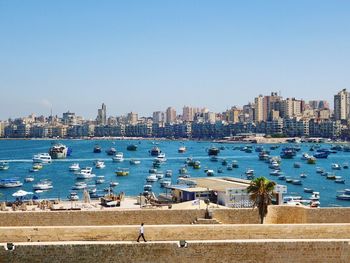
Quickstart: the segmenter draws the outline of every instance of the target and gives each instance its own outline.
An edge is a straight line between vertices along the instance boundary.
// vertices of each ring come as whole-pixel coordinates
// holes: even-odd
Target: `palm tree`
[[[274,188],[276,184],[275,182],[271,181],[264,177],[260,177],[251,181],[251,182],[247,189],[248,193],[250,193],[250,198],[254,203],[253,202],[253,207],[257,207],[259,211],[260,221],[261,224],[263,224],[264,218],[267,214],[268,205],[271,204],[272,197]]]

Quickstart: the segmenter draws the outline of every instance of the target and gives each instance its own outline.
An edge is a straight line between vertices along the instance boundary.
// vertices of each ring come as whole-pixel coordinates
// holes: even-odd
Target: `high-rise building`
[[[166,111],[166,123],[175,123],[176,119],[176,110],[174,108],[170,107],[168,107]]]
[[[302,100],[297,100],[294,98],[287,98],[281,102],[281,106],[280,111],[282,119],[283,118],[291,118],[296,117],[301,115],[302,111],[302,107],[303,105]]]
[[[103,102],[101,109],[98,109],[98,114],[96,120],[97,124],[100,125],[105,125],[107,124],[106,107],[106,106]]]
[[[259,95],[259,96],[255,98],[254,103],[255,104],[254,109],[254,122],[259,122],[264,120],[264,110],[263,112],[264,97],[261,95]]]
[[[136,125],[138,122],[138,114],[133,112],[129,112],[131,113],[128,113],[127,117],[127,121],[129,124]]]
[[[349,116],[350,98],[349,92],[346,91],[346,89],[341,90],[338,94],[334,95],[334,119],[337,120],[347,120]]]
[[[182,119],[183,121],[187,121],[190,122],[194,120],[194,109],[192,107],[184,106],[183,109]]]
[[[165,116],[164,112],[160,111],[155,111],[157,112],[153,112],[153,122],[158,124],[161,123],[165,122]]]
[[[264,96],[263,103],[263,120],[265,121],[273,119],[272,112],[275,117],[277,115],[276,111],[280,111],[280,103],[282,99],[283,98],[276,93],[278,92],[271,92],[271,95],[268,96]]]

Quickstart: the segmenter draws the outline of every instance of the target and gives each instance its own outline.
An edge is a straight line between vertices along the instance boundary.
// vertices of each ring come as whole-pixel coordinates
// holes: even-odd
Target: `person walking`
[[[144,241],[144,242],[148,242],[145,240],[144,233],[144,223],[141,223],[140,230],[139,231],[139,235],[137,241],[138,243],[140,238],[141,237],[142,237]]]

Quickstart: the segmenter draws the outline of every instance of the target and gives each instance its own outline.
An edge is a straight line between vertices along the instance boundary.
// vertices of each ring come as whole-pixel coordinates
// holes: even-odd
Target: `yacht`
[[[158,179],[156,175],[157,174],[150,174],[150,175],[146,177],[146,181],[149,182],[156,182]]]
[[[79,197],[77,193],[75,192],[71,192],[67,197],[69,201],[78,201],[79,199]]]
[[[80,172],[76,174],[76,178],[79,179],[88,179],[92,178],[96,176],[95,174],[92,174],[92,169],[91,167],[87,167],[85,168],[80,170]]]
[[[123,162],[124,161],[124,157],[122,152],[119,152],[112,158],[114,162]]]
[[[50,155],[52,159],[63,159],[67,157],[68,147],[62,144],[54,144],[49,150],[49,155]]]
[[[50,154],[46,153],[40,153],[33,156],[33,162],[36,163],[50,163],[52,162],[52,158],[51,158]]]
[[[95,181],[96,184],[101,184],[105,182],[105,177],[103,176],[97,176],[96,180]]]
[[[69,171],[79,171],[80,169],[79,163],[74,163],[69,166]]]
[[[23,185],[18,179],[14,178],[9,178],[7,179],[1,179],[0,182],[0,188],[10,188],[19,187]]]
[[[8,162],[3,161],[3,162],[0,163],[0,170],[8,170],[9,169],[9,165]]]
[[[102,161],[97,160],[95,163],[95,168],[97,169],[101,169],[105,168],[105,163]]]
[[[77,182],[72,188],[72,190],[79,190],[84,189],[88,187],[86,183],[84,182]]]
[[[36,184],[33,185],[33,189],[36,190],[48,190],[53,188],[52,183],[51,181],[47,180],[42,180]]]

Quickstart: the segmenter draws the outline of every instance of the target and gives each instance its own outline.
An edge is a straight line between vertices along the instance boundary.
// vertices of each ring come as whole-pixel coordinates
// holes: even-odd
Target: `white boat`
[[[318,201],[320,198],[320,193],[318,192],[313,192],[309,199],[313,201]]]
[[[95,168],[100,169],[106,168],[105,167],[105,163],[102,161],[97,160],[95,163]]]
[[[141,163],[141,161],[140,160],[132,159],[129,161],[131,165],[137,165]]]
[[[178,149],[179,154],[180,153],[183,153],[187,151],[185,150],[187,150],[185,146],[180,146]]]
[[[215,174],[214,170],[210,170],[212,169],[209,170],[206,172],[207,176],[214,176]]]
[[[49,150],[49,155],[50,155],[52,159],[63,159],[67,157],[68,149],[68,147],[62,144],[54,144]]]
[[[101,184],[105,182],[105,177],[103,176],[97,176],[95,182],[97,184]]]
[[[110,182],[110,187],[114,187],[120,184],[117,182]]]
[[[79,197],[77,193],[73,192],[71,192],[70,195],[67,196],[68,200],[71,201],[78,201],[79,199]]]
[[[156,182],[158,179],[156,175],[157,174],[150,174],[150,175],[146,177],[146,181],[149,182]]]
[[[52,182],[47,180],[43,180],[39,182],[38,183],[33,185],[33,189],[36,190],[48,190],[53,188],[52,183]]]
[[[52,161],[52,156],[51,158],[50,154],[46,153],[40,153],[33,156],[33,162],[36,163],[51,163]]]
[[[247,175],[254,175],[254,170],[252,169],[247,169],[245,173]]]
[[[92,169],[91,167],[87,167],[83,169],[82,168],[80,172],[76,174],[76,178],[79,179],[88,179],[92,178],[96,176],[95,174],[92,174]]]
[[[9,178],[7,179],[1,179],[0,182],[0,188],[10,188],[19,187],[23,185],[23,183],[21,183],[18,179],[14,178]]]
[[[144,191],[152,191],[152,185],[149,184],[145,184],[143,187]]]
[[[298,179],[294,179],[293,181],[292,179],[292,184],[295,185],[302,185],[302,181]]]
[[[166,187],[171,185],[171,181],[169,180],[164,180],[160,181],[160,186],[162,187]]]
[[[341,170],[341,166],[340,165],[336,163],[332,163],[331,168],[334,170]]]
[[[172,177],[172,170],[166,170],[165,177]]]
[[[9,165],[8,162],[4,161],[2,162],[0,162],[0,170],[8,170],[9,169]]]
[[[307,176],[307,174],[303,173],[301,175],[300,173],[300,178],[306,178]]]
[[[69,166],[69,171],[79,171],[80,169],[79,163],[74,163]]]
[[[156,177],[159,179],[162,179],[164,176],[163,172],[159,171],[156,173]]]
[[[281,171],[279,170],[274,170],[270,172],[270,175],[274,176],[278,176],[281,175]]]
[[[279,169],[280,166],[278,162],[276,161],[272,161],[269,166],[269,168],[274,169]]]
[[[317,173],[321,174],[325,172],[323,168],[319,167],[316,167],[316,173]]]
[[[311,157],[313,156],[311,156],[307,153],[303,153],[301,159],[303,160],[307,160]]]
[[[118,152],[115,156],[112,157],[113,161],[116,162],[123,162],[124,160],[124,156],[122,152]]]
[[[84,182],[77,182],[72,188],[72,190],[79,190],[84,189],[88,187],[86,183]]]
[[[34,181],[34,177],[28,176],[29,177],[25,177],[24,182],[29,183],[29,182],[33,182]]]
[[[162,163],[166,162],[167,160],[165,156],[165,153],[159,153],[157,157],[154,159]]]

